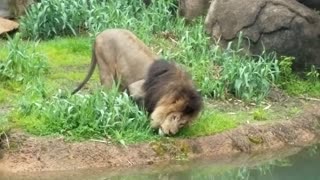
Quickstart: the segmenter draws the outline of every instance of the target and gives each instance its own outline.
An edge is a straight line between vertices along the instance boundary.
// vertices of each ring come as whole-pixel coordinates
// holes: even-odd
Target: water
[[[265,153],[258,155],[243,155],[227,159],[218,159],[212,160],[204,159],[191,162],[187,162],[171,163],[171,165],[164,165],[151,168],[143,168],[143,167],[132,169],[105,170],[101,169],[97,170],[89,170],[73,172],[54,172],[38,174],[31,174],[8,176],[0,175],[0,180],[25,180],[32,179],[36,180],[40,179],[49,180],[60,180],[64,179],[73,180],[111,180],[115,179],[132,180],[144,180],[148,179],[155,180],[206,180],[320,180],[320,144],[303,149],[297,147],[275,152],[276,153]]]

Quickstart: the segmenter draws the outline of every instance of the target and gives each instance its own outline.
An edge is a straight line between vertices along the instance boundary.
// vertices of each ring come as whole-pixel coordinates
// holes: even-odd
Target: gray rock
[[[18,17],[22,15],[24,15],[26,8],[33,3],[34,3],[34,0],[0,0],[0,17],[9,18],[14,18]]]
[[[197,17],[206,15],[207,12],[210,6],[210,4],[211,0],[179,0],[179,15],[184,17],[187,21],[190,21]]]
[[[242,31],[244,36],[250,40],[246,45],[250,53],[255,54],[260,54],[264,49],[269,52],[274,51],[281,55],[296,57],[294,64],[294,70],[303,70],[311,65],[315,65],[320,70],[320,16],[314,11],[294,0],[213,0],[209,10],[205,22],[206,30],[215,40],[219,39],[222,46],[226,46],[227,42],[237,39],[240,31]]]
[[[10,17],[10,13],[8,0],[0,0],[0,17],[4,17],[5,18]]]

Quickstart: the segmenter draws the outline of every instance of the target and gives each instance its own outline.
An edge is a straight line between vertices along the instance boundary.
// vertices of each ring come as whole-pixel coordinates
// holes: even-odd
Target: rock
[[[229,41],[237,39],[240,31],[242,31],[244,36],[249,39],[249,43],[245,41],[250,53],[255,54],[261,54],[264,48],[267,52],[276,51],[279,55],[292,56],[296,58],[293,68],[299,71],[314,64],[320,70],[320,16],[314,11],[294,0],[213,0],[209,10],[205,21],[206,31],[215,39],[220,39],[221,46],[225,46]]]
[[[312,9],[319,10],[320,10],[320,0],[299,0],[297,1]]]
[[[0,5],[0,17],[11,18],[20,17],[18,16],[24,15],[25,11],[26,8],[33,3],[34,3],[34,0],[1,0]]]
[[[211,0],[179,0],[179,15],[184,17],[187,21],[190,21],[199,16],[203,16],[206,15],[208,8],[209,10]]]
[[[6,17],[4,18],[9,17],[10,17],[10,13],[9,9],[8,0],[1,0],[0,3],[0,17]]]
[[[19,26],[19,24],[13,21],[5,19],[0,17],[0,34],[1,34],[12,31],[13,30],[18,28]]]

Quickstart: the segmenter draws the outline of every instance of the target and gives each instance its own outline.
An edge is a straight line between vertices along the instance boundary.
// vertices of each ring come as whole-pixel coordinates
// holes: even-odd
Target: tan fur
[[[93,52],[91,66],[88,74],[83,82],[79,86],[72,94],[73,94],[80,90],[84,85],[90,78],[97,63],[99,70],[100,80],[101,84],[107,88],[111,88],[114,82],[120,82],[120,89],[124,90],[128,88],[130,84],[143,79],[149,67],[154,61],[157,57],[150,49],[131,32],[127,30],[123,29],[109,29],[102,32],[97,36],[93,48]]]

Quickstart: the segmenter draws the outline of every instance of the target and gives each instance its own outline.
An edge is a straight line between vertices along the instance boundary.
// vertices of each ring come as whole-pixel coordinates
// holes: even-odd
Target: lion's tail
[[[95,49],[94,47],[96,46],[93,46],[92,52],[92,56],[91,63],[89,70],[86,77],[85,78],[77,88],[71,93],[72,95],[76,93],[88,82],[92,75],[95,69],[97,62],[97,60],[95,54]]]

